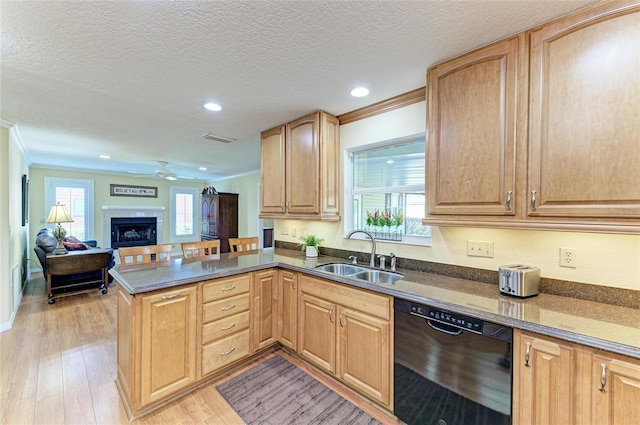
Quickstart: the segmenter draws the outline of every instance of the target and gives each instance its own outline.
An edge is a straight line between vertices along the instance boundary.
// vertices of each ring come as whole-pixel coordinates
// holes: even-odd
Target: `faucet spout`
[[[376,246],[375,239],[371,233],[367,231],[363,230],[356,229],[349,232],[345,238],[350,239],[353,234],[358,233],[362,233],[369,237],[370,240],[372,245],[370,257],[370,267],[375,267]]]

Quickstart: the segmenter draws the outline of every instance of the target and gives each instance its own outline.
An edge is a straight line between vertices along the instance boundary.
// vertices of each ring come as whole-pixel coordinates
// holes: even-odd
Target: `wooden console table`
[[[108,268],[110,260],[110,250],[102,249],[87,250],[71,251],[66,254],[61,255],[47,254],[46,258],[47,290],[49,304],[55,303],[55,298],[60,297],[77,294],[81,292],[86,292],[94,289],[86,289],[87,286],[93,285],[97,285],[97,289],[101,289],[103,294],[106,294],[108,290]],[[65,284],[55,285],[52,289],[52,276],[58,276],[94,272],[100,272],[100,276],[94,279],[75,281]],[[53,290],[66,289],[72,289],[75,288],[82,288],[77,291],[54,294]]]

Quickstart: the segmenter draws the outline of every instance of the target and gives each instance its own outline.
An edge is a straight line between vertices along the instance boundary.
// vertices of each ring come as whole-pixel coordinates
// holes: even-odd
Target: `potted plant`
[[[317,257],[319,251],[320,245],[325,241],[318,237],[313,234],[309,234],[311,235],[304,236],[299,239],[302,241],[302,246],[301,250],[306,252],[306,257]]]

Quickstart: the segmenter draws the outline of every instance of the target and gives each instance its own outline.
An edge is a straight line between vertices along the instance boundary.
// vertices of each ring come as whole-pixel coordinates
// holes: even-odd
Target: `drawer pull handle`
[[[525,360],[525,367],[530,367],[529,362],[530,357],[530,353],[531,343],[528,342],[524,345],[526,345]]]
[[[221,288],[221,291],[225,292],[234,290],[235,288],[236,290],[236,285],[232,285],[234,286],[223,288]]]
[[[164,295],[162,296],[162,300],[167,300],[175,298],[180,296],[183,294],[180,292],[177,293],[172,295]]]
[[[221,352],[220,354],[221,356],[225,356],[230,354],[235,351],[236,347],[233,347],[232,349],[226,352]]]
[[[221,307],[221,311],[228,311],[233,309],[237,306],[235,305],[235,304],[228,307]]]
[[[293,277],[292,282],[291,280],[292,289],[296,290],[296,283],[297,275],[296,273]]]
[[[223,331],[231,329],[235,327],[236,326],[236,322],[235,322],[230,325],[226,327],[222,327],[221,330],[223,330]]]
[[[331,323],[334,323],[333,316],[332,318],[333,311],[333,307],[331,307],[329,311],[329,318]]]
[[[506,209],[507,211],[511,211],[512,210],[511,203],[512,194],[512,190],[508,190],[510,191],[507,191],[506,204]]]
[[[600,387],[599,385],[598,389],[600,392],[605,393],[606,391],[605,387],[606,385],[606,366],[605,362],[600,364],[601,370],[601,378]]]
[[[339,318],[339,322],[341,327],[344,328],[343,320],[344,310],[342,310]]]

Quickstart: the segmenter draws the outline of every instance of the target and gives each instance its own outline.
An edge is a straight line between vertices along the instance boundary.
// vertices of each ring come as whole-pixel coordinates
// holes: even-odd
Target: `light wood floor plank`
[[[106,296],[97,291],[58,299],[54,305],[48,305],[43,277],[36,276],[27,286],[12,328],[0,334],[0,402],[1,408],[0,423],[4,425],[47,424],[130,424],[114,382],[117,376],[116,353],[116,292],[114,283]],[[241,373],[261,361],[276,354],[271,353],[255,361],[207,386],[197,389],[187,396],[168,405],[155,412],[131,422],[132,425],[168,425],[185,424],[240,425],[244,423],[217,391],[215,386]],[[287,352],[280,350],[276,352],[321,381],[383,423],[398,424],[373,404],[355,395],[349,390],[326,377]]]

